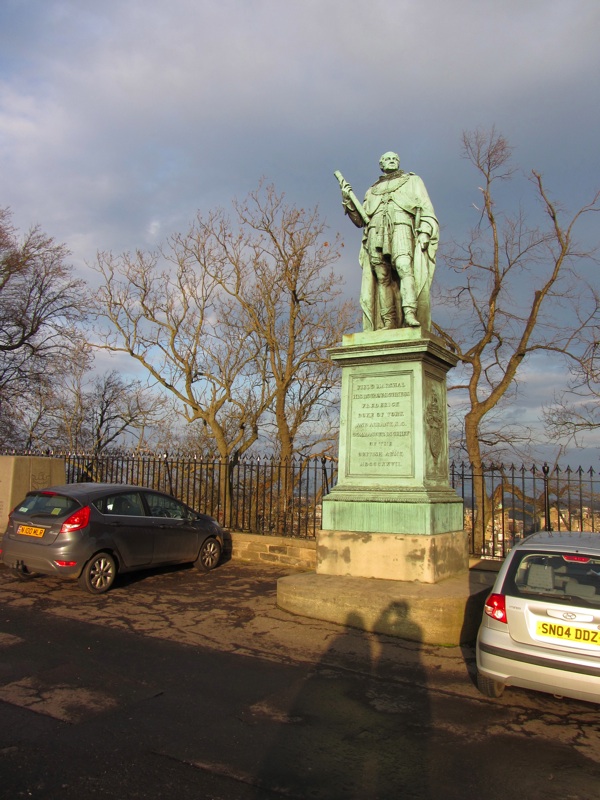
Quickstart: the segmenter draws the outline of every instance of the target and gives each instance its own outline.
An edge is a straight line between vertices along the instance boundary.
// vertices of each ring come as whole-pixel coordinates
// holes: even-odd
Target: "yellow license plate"
[[[45,528],[35,527],[23,525],[20,525],[17,530],[17,534],[40,538],[44,536]]]
[[[539,636],[547,637],[564,641],[569,641],[590,644],[594,644],[600,646],[600,631],[582,628],[562,623],[551,623],[538,621],[536,631]]]

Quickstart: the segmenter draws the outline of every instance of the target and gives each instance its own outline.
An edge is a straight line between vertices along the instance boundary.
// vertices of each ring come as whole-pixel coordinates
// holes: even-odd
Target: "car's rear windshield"
[[[553,599],[562,604],[595,607],[600,606],[600,557],[583,553],[522,551],[514,554],[504,582],[503,593],[514,596],[524,596],[530,598],[543,597]]]
[[[81,506],[80,504],[72,498],[61,494],[48,492],[31,492],[14,509],[16,513],[28,516],[40,516],[61,517],[72,513]]]

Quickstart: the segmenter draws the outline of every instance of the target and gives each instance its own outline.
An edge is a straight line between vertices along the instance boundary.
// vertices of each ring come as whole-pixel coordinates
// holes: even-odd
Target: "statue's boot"
[[[416,309],[417,305],[415,280],[413,275],[409,271],[408,262],[404,263],[405,259],[400,258],[397,262],[397,267],[400,277],[400,290],[402,307],[404,320],[404,324],[411,327],[419,327],[420,323],[416,317]]]
[[[404,322],[407,326],[414,327],[419,327],[420,323],[416,317],[416,308],[407,306],[403,307],[404,317]]]

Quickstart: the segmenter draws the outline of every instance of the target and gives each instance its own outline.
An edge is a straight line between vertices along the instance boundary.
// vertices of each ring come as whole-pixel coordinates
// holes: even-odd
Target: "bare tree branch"
[[[575,227],[585,214],[599,210],[599,194],[571,216],[566,215],[551,198],[539,173],[532,171],[531,182],[549,223],[540,227],[530,226],[522,209],[507,214],[497,207],[495,196],[496,183],[512,178],[511,149],[505,139],[493,129],[488,133],[478,131],[463,134],[464,156],[477,168],[481,181],[482,205],[478,220],[468,242],[448,248],[445,257],[450,287],[438,288],[438,304],[449,306],[456,321],[436,330],[459,357],[459,374],[454,389],[465,397],[464,448],[476,474],[482,473],[488,442],[493,445],[516,438],[504,421],[504,429],[493,422],[495,414],[517,388],[522,365],[537,352],[554,353],[574,363],[580,362],[581,337],[592,321],[597,320],[598,306],[590,300],[586,285],[576,268],[581,261],[592,257],[592,253],[582,250],[575,240]],[[477,501],[479,509],[486,509],[485,489],[481,481]]]

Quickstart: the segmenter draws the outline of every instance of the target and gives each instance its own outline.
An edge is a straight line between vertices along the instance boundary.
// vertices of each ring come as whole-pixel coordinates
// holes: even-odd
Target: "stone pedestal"
[[[436,584],[333,576],[310,573],[291,575],[279,579],[277,599],[280,607],[297,615],[331,622],[426,644],[453,646],[474,641],[482,616],[484,603],[493,583],[494,573],[463,573]]]
[[[318,538],[317,573],[427,582],[434,583],[466,569],[468,564],[467,544],[463,532],[463,502],[449,486],[446,375],[458,359],[435,337],[416,328],[345,335],[342,346],[329,352],[331,357],[342,365],[342,388],[338,483],[323,502],[322,530]]]
[[[475,620],[466,621],[472,593],[468,576],[468,548],[463,526],[463,503],[449,484],[446,374],[457,362],[456,356],[445,348],[441,340],[425,330],[409,328],[345,335],[341,347],[330,350],[330,357],[342,366],[338,483],[322,502],[322,530],[318,533],[316,574],[279,579],[278,605],[306,616],[331,619],[331,607],[360,611],[369,596],[369,614],[364,616],[366,629],[375,630],[376,620],[388,618],[388,603],[403,603],[408,624],[397,627],[395,635],[407,637],[411,619],[426,620],[433,599],[435,608],[452,608],[446,623],[437,614],[434,631],[423,630],[423,641],[457,645],[462,635],[471,635]]]
[[[377,532],[373,533],[359,533],[321,530],[317,537],[316,570],[318,574],[372,578],[401,581],[416,581],[433,584],[467,570],[468,565],[468,550],[466,537],[463,531],[434,534],[429,536],[403,535]]]

